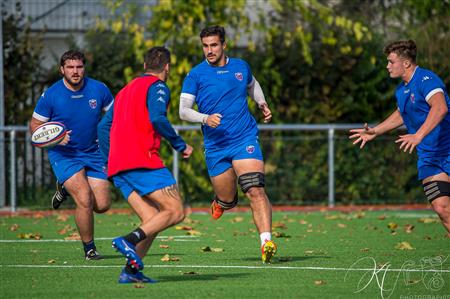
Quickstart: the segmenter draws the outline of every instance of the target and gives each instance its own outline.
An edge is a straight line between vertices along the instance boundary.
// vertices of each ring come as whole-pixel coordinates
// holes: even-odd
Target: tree
[[[36,92],[39,92],[38,84],[39,80],[43,75],[43,71],[38,67],[42,58],[42,39],[41,35],[33,35],[30,29],[30,25],[25,19],[21,7],[20,2],[16,2],[16,14],[8,13],[5,8],[8,2],[2,2],[1,12],[2,14],[3,38],[4,74],[5,106],[6,116],[5,123],[14,125],[21,124],[25,124],[31,116],[34,106],[34,101],[37,96]]]

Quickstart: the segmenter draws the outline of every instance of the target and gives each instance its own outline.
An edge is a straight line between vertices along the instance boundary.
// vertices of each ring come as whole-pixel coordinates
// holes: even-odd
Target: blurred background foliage
[[[450,59],[448,43],[450,39],[450,0],[444,0],[270,0],[266,1],[246,0],[221,1],[213,0],[162,0],[151,6],[130,4],[126,1],[104,1],[113,18],[100,20],[87,31],[84,45],[77,45],[73,39],[70,44],[81,49],[88,55],[88,75],[105,82],[115,94],[143,69],[143,53],[152,46],[165,45],[172,51],[172,68],[168,83],[172,94],[169,116],[172,123],[180,124],[178,113],[178,100],[183,80],[191,68],[202,61],[203,57],[198,34],[203,27],[216,24],[224,26],[227,32],[227,54],[247,59],[261,85],[274,115],[273,123],[378,123],[396,108],[394,90],[399,81],[389,79],[385,69],[386,59],[382,50],[388,42],[399,39],[414,39],[418,46],[418,62],[420,66],[431,69],[443,79],[448,89],[450,82]],[[336,136],[336,188],[337,200],[344,203],[354,203],[369,197],[380,202],[396,199],[402,202],[423,201],[416,177],[415,157],[401,154],[394,143],[395,133],[361,151],[351,146],[346,133]],[[327,172],[327,133],[296,133],[277,132],[261,135],[267,166],[267,190],[275,202],[306,203],[322,202],[326,196]],[[37,65],[42,54],[38,35],[30,36],[26,29],[26,21],[18,15],[3,15],[5,66],[5,84],[8,124],[25,124],[33,109],[16,100],[29,97],[24,92],[31,92],[35,78],[47,78],[46,85],[54,83],[57,66],[44,75]],[[204,164],[200,131],[188,131],[181,134],[198,149],[189,162],[181,162],[181,189],[190,202],[208,200],[213,196]],[[169,166],[173,162],[171,149],[166,145],[162,152]],[[152,15],[145,24],[136,23],[137,16],[149,11]],[[257,120],[261,117],[252,101],[248,102]]]

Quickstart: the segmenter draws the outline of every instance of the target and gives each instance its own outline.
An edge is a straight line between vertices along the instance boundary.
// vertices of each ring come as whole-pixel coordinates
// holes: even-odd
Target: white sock
[[[260,234],[261,245],[265,245],[264,244],[266,240],[271,240],[271,233],[269,232],[264,232]]]

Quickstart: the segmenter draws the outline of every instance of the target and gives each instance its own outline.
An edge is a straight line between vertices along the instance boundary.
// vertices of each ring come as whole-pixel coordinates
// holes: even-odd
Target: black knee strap
[[[265,185],[265,176],[263,173],[259,172],[252,172],[250,173],[243,174],[238,178],[238,182],[241,187],[241,189],[243,193],[247,193],[250,188],[255,187],[264,187]]]
[[[228,210],[234,208],[238,203],[238,193],[236,192],[234,199],[232,202],[225,202],[219,199],[216,194],[214,199],[218,204],[220,206],[225,210]]]
[[[431,181],[424,184],[423,183],[423,188],[426,196],[428,200],[430,203],[435,199],[439,197],[446,196],[450,196],[450,183],[445,181]]]

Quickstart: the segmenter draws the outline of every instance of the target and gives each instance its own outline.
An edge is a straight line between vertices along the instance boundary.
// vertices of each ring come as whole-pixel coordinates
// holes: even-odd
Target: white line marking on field
[[[37,240],[33,239],[20,239],[16,240],[0,240],[0,243],[16,243],[49,242],[78,242],[81,240],[76,240],[54,239],[41,239]],[[179,235],[181,236],[158,236],[155,238],[160,239],[174,241],[179,241],[177,242],[184,241],[199,241],[197,236]],[[111,240],[115,238],[113,237],[103,237],[101,238],[95,238],[96,242],[98,240]]]
[[[255,269],[268,270],[272,269],[281,270],[308,270],[331,271],[372,271],[375,269],[367,268],[344,268],[322,267],[306,267],[284,266],[273,266],[275,265],[257,266],[221,265],[146,265],[146,268],[191,268],[234,269]],[[122,268],[122,265],[0,265],[0,267],[15,268]],[[444,273],[450,273],[450,269],[383,269],[387,272],[421,272]]]

